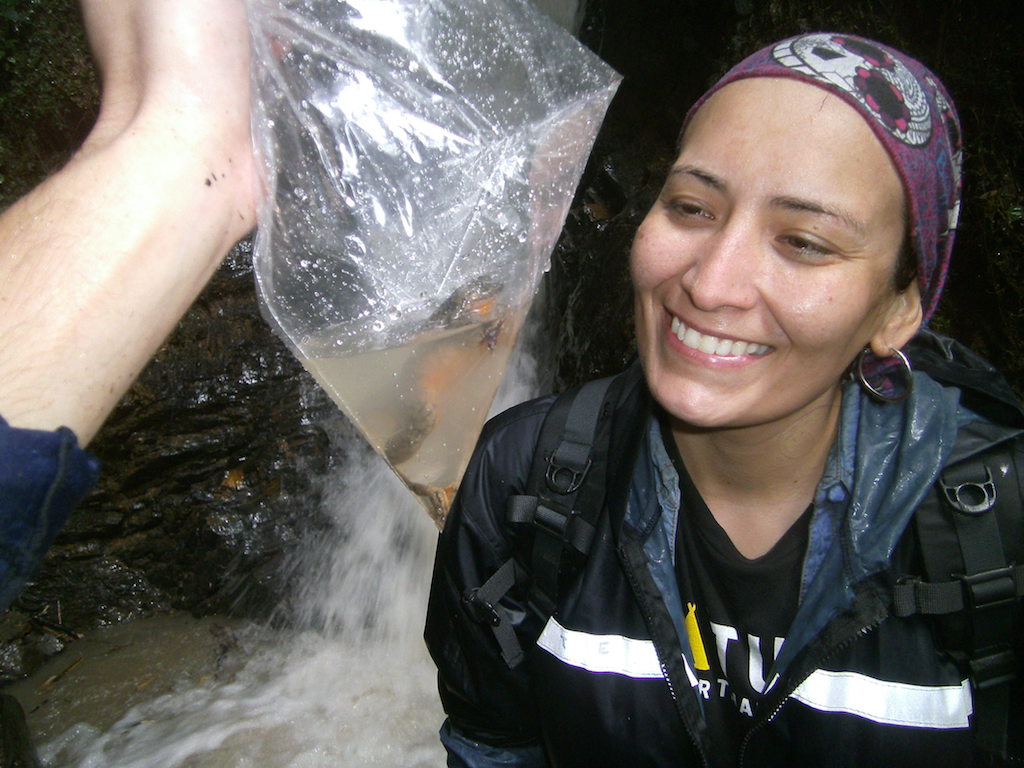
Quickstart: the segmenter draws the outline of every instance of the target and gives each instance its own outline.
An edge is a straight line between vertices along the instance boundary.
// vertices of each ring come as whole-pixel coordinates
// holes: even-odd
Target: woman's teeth
[[[673,333],[686,346],[710,354],[721,356],[763,355],[769,351],[770,347],[766,345],[743,341],[719,338],[714,336],[703,334],[693,329],[688,327],[677,318],[673,316],[671,325]]]

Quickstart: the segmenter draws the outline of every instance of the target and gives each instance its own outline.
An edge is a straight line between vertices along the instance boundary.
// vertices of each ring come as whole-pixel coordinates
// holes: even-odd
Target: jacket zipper
[[[883,611],[882,615],[877,615],[867,624],[863,624],[842,640],[833,645],[813,662],[808,664],[806,671],[800,676],[790,681],[775,707],[766,717],[759,718],[746,733],[741,742],[738,754],[738,766],[742,768],[746,751],[749,743],[757,731],[761,730],[774,720],[791,697],[793,693],[821,664],[840,651],[878,628],[888,615],[888,611]]]
[[[667,667],[659,652],[659,664],[673,703],[693,746],[700,758],[704,768],[710,768],[709,762],[689,721]],[[653,615],[649,609],[647,601],[640,598],[644,592],[635,575],[630,558],[625,546],[619,546],[619,552],[625,573],[635,595],[645,621],[649,627],[655,626]],[[659,645],[652,631],[652,640],[657,650]]]

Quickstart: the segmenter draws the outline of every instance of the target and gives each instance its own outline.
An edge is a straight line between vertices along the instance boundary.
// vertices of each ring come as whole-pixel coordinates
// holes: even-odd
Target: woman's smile
[[[701,332],[694,327],[688,325],[674,315],[670,315],[670,331],[682,345],[692,350],[698,351],[711,356],[729,358],[758,357],[769,353],[773,348],[767,345],[741,339]]]

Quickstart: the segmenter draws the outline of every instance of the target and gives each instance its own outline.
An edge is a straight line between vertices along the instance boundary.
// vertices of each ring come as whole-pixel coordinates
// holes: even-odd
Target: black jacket
[[[530,534],[504,521],[507,496],[523,493],[541,423],[552,398],[520,405],[491,421],[484,431],[439,544],[425,635],[439,672],[441,698],[459,744],[452,765],[701,766],[735,762],[708,739],[672,567],[675,513],[662,488],[671,485],[651,422],[651,402],[638,368],[633,367],[614,414],[607,498],[590,555],[550,619],[531,606],[520,583],[500,603],[501,616],[513,624],[527,658],[513,670],[503,660],[490,625],[479,623],[462,603],[464,593],[483,584],[516,551],[522,552]],[[987,364],[940,337],[923,334],[913,358],[956,389],[919,375],[913,398],[899,406],[874,404],[848,388],[839,443],[818,492],[799,612],[774,668],[780,677],[766,695],[737,759],[745,766],[964,766],[989,764],[977,756],[968,723],[971,707],[970,685],[938,640],[931,618],[892,616],[892,586],[901,575],[919,572],[915,537],[906,532],[912,514],[942,468],[1003,442],[1016,441],[1011,461],[1023,460],[1016,401]],[[1013,692],[1011,747],[1020,756],[1023,720],[1019,685]],[[971,439],[955,439],[969,422]]]

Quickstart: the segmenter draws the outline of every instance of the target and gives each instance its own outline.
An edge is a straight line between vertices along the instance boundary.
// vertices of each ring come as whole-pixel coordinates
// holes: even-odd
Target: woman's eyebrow
[[[695,178],[715,190],[724,192],[727,188],[725,181],[711,173],[696,166],[690,165],[680,165],[672,168],[669,173],[669,178],[680,175],[687,175]]]
[[[865,224],[843,209],[838,207],[791,196],[780,196],[772,199],[771,204],[776,207],[794,211],[807,212],[827,216],[838,220],[859,234],[863,234],[866,230]]]
[[[813,213],[830,217],[838,220],[857,233],[863,235],[866,231],[866,225],[847,211],[840,207],[793,196],[785,195],[772,198],[771,205],[788,210]],[[669,179],[679,176],[688,176],[717,191],[724,192],[728,190],[728,184],[721,178],[703,168],[688,164],[672,167],[669,173]]]

